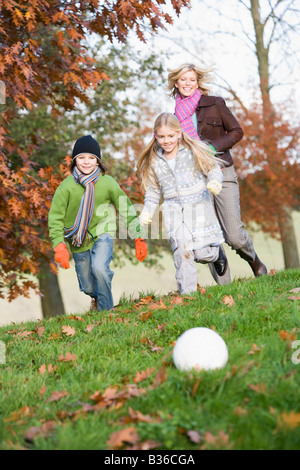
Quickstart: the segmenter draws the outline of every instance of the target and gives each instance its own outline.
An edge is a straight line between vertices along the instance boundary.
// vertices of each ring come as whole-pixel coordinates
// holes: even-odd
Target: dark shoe
[[[97,311],[98,310],[97,303],[97,298],[92,298],[90,309],[91,310]]]
[[[259,277],[263,275],[267,274],[267,270],[266,266],[262,263],[256,253],[255,258],[256,259],[252,262],[249,262],[249,264],[255,276],[255,277]]]
[[[213,264],[218,275],[218,276],[222,276],[226,273],[228,265],[228,261],[226,256],[225,253],[221,247],[219,247],[219,256],[218,258]]]

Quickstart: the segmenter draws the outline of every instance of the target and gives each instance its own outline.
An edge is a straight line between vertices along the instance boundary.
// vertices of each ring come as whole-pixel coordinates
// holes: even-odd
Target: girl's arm
[[[161,197],[161,188],[153,183],[154,182],[149,182],[146,189],[144,200],[144,207],[140,215],[139,219],[141,223],[142,224],[146,224],[144,225],[151,223],[153,215],[155,211],[159,204]]]

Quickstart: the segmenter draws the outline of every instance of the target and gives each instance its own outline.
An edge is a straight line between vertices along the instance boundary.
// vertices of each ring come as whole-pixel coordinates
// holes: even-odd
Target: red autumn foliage
[[[300,127],[291,117],[288,122],[283,111],[272,112],[267,119],[263,116],[262,111],[258,105],[253,105],[251,109],[237,113],[239,121],[244,131],[245,136],[234,149],[235,166],[239,177],[244,222],[257,222],[263,231],[278,239],[280,232],[279,224],[285,222],[286,214],[284,208],[299,208],[300,181],[299,146]]]

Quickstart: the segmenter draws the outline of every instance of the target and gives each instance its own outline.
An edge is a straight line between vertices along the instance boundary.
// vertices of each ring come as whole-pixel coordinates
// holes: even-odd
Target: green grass
[[[159,299],[152,297],[151,302],[138,305],[139,301],[123,298],[113,312],[89,312],[79,317],[57,317],[47,321],[2,327],[0,331],[0,339],[6,347],[5,363],[0,366],[0,408],[1,412],[0,445],[1,449],[144,449],[153,447],[166,450],[238,449],[300,449],[299,354],[295,343],[299,338],[299,300],[288,299],[300,295],[289,291],[300,286],[300,270],[289,270],[261,278],[238,280],[227,286],[209,286],[205,293],[198,292],[177,304],[179,297],[174,293]],[[173,344],[181,333],[196,326],[214,328],[223,338],[228,346],[229,358],[227,365],[221,370],[181,372],[175,368],[172,358]],[[223,302],[225,295],[231,295],[235,302],[231,307]],[[72,337],[63,332],[65,325],[74,328]],[[67,361],[59,360],[62,354],[65,360],[67,353],[74,355]],[[86,330],[88,325],[94,325],[90,331]],[[52,395],[62,391],[65,395]],[[160,299],[162,308],[157,308]]]

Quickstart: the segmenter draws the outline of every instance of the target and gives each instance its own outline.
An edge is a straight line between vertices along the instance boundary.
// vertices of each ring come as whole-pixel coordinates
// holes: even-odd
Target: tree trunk
[[[286,269],[291,268],[298,268],[300,267],[298,251],[297,242],[293,222],[292,216],[291,209],[285,206],[283,210],[285,214],[285,221],[281,221],[279,224],[283,251],[285,267]]]
[[[41,258],[40,261],[39,284],[41,295],[41,302],[43,318],[48,318],[53,317],[59,315],[64,315],[65,311],[63,301],[61,294],[59,285],[57,275],[52,272],[48,262],[46,258]]]

